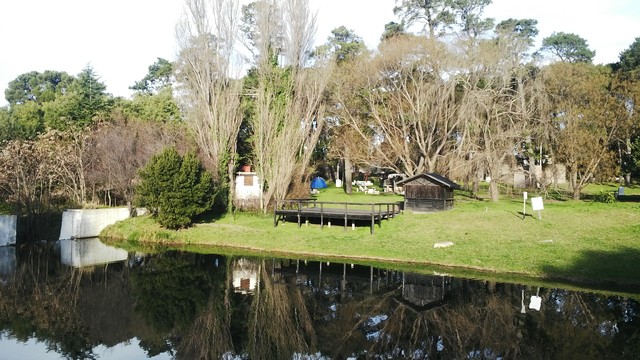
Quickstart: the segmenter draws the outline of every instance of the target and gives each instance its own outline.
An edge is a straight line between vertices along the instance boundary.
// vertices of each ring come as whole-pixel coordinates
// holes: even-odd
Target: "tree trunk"
[[[581,191],[579,187],[575,187],[573,190],[573,199],[576,200],[580,200]]]
[[[497,202],[499,199],[498,184],[497,180],[493,178],[493,175],[490,182],[490,186],[489,190],[492,203],[493,202]]]
[[[344,186],[345,192],[348,194],[352,194],[352,178],[351,165],[349,156],[345,156],[344,161],[344,174],[345,172],[344,181]]]
[[[235,165],[235,161],[229,161],[227,164],[227,174],[229,183],[229,187],[227,203],[227,212],[234,214],[235,187],[234,176]]]
[[[570,176],[570,183],[572,190],[572,196],[574,200],[579,200],[580,198],[580,194],[581,190],[579,185],[578,183],[577,174],[578,176],[577,171],[571,171]]]
[[[632,158],[631,153],[632,155],[631,139],[627,138],[625,142],[625,153],[627,161],[628,161]],[[623,174],[624,176],[624,186],[628,186],[627,187],[631,185],[631,173],[632,172],[628,171]],[[622,165],[622,160],[621,163]]]

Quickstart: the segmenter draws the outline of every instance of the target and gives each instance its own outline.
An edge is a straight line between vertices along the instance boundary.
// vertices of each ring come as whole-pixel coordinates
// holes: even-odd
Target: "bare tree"
[[[256,170],[263,184],[263,194],[259,204],[265,212],[271,200],[285,198],[293,181],[303,176],[321,132],[324,121],[323,95],[329,79],[330,66],[304,67],[315,29],[315,16],[311,16],[306,1],[288,0],[256,3],[251,17],[245,19],[247,34],[257,51],[255,59],[255,82],[250,92],[254,102],[253,111],[249,121],[253,132],[253,146]]]
[[[461,149],[469,157],[470,168],[483,169],[490,178],[490,197],[496,202],[499,198],[498,184],[502,181],[501,177],[515,166],[515,150],[526,134],[532,134],[534,125],[540,122],[542,95],[541,80],[531,68],[522,65],[510,46],[504,42],[472,40],[464,46],[467,61],[464,72],[459,73],[458,79],[463,91],[459,115],[469,119],[465,133],[469,137],[461,140]]]
[[[240,108],[242,81],[238,79],[237,72],[241,69],[233,61],[238,58],[235,47],[240,15],[238,1],[228,0],[215,1],[211,0],[185,0],[186,11],[183,19],[177,27],[177,36],[180,52],[177,68],[178,80],[187,118],[197,143],[205,157],[205,163],[214,175],[214,179],[224,186],[228,209],[232,206],[234,195],[233,181],[237,158],[237,139],[242,119]]]
[[[312,50],[314,39],[317,29],[317,14],[312,12],[308,5],[308,0],[283,0],[282,5],[283,9],[282,13],[284,26],[282,26],[284,45],[283,51],[285,60],[283,65],[299,68],[304,67],[309,59],[309,56]]]
[[[445,44],[437,40],[420,37],[403,36],[392,39],[381,45],[380,54],[371,61],[366,61],[351,69],[353,75],[344,79],[337,89],[339,102],[344,105],[340,116],[350,123],[363,140],[371,143],[372,160],[380,161],[383,166],[408,175],[412,175],[426,171],[448,171],[438,164],[441,159],[455,144],[455,136],[463,127],[464,118],[459,117],[457,112],[456,83],[454,73],[459,67],[456,54],[450,51]]]
[[[30,215],[47,213],[51,208],[55,194],[60,191],[62,182],[59,172],[55,171],[55,158],[56,152],[53,147],[56,142],[48,140],[49,135],[44,134],[32,141],[24,140],[14,140],[7,143],[0,151],[0,191],[7,202],[14,204],[18,213]]]
[[[117,205],[119,201],[131,206],[134,199],[134,193],[139,170],[143,167],[152,156],[168,146],[176,146],[179,150],[183,150],[190,145],[184,138],[185,126],[173,123],[145,122],[119,119],[111,123],[103,123],[91,131],[90,148],[86,156],[91,159],[86,168],[86,180],[94,202],[103,203],[110,206]]]

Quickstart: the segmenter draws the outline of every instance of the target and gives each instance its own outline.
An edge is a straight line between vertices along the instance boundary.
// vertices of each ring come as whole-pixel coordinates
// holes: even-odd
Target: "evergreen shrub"
[[[141,181],[136,190],[137,204],[148,208],[153,217],[165,228],[174,229],[187,227],[192,224],[195,217],[210,209],[213,204],[213,183],[211,175],[203,167],[201,163],[193,153],[188,153],[183,157],[173,148],[168,148],[159,154],[155,155],[139,173]]]

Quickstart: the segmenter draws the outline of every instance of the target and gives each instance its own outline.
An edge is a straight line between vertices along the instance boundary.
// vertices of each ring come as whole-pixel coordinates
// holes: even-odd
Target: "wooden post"
[[[447,210],[447,191],[445,187],[442,187],[443,199],[443,210]]]
[[[324,226],[323,217],[323,203],[321,203],[321,228],[322,230]]]
[[[347,213],[348,210],[347,209],[348,204],[346,203],[345,204],[344,222],[344,229],[346,232],[348,224]]]
[[[374,233],[374,227],[375,223],[374,214],[374,205],[371,205],[371,223],[370,232],[372,236]]]
[[[301,227],[301,201],[299,200],[297,201],[298,207],[297,219],[298,221],[298,227]]]
[[[276,202],[274,206],[274,227],[277,227],[277,214],[278,202],[276,199]]]

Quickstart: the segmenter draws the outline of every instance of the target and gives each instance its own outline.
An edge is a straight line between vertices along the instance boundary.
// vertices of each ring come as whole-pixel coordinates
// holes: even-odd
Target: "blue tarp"
[[[314,189],[319,189],[326,188],[328,187],[325,180],[321,177],[315,177],[311,182],[311,188]]]

